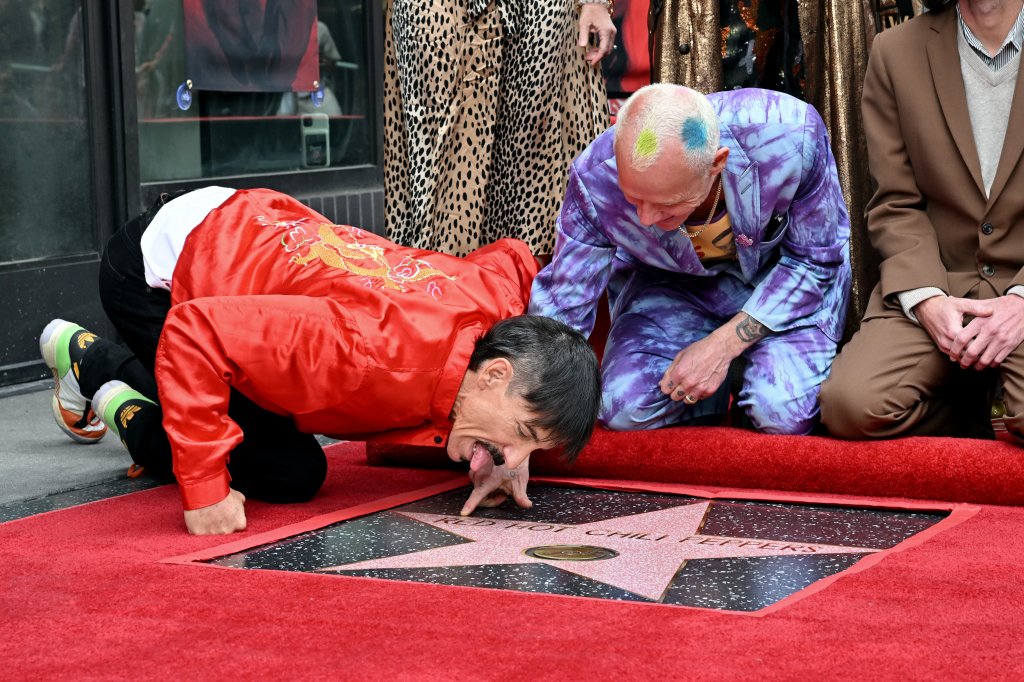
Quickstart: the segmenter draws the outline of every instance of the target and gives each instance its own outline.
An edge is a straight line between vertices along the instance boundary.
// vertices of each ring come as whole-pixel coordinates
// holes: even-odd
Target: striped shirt
[[[973,33],[963,19],[958,2],[956,9],[960,28],[968,44],[987,66],[996,72],[1010,61],[1020,52],[1024,38],[1024,7],[1018,16],[1013,26],[1004,40],[1002,45],[994,56],[990,56],[982,43]]]

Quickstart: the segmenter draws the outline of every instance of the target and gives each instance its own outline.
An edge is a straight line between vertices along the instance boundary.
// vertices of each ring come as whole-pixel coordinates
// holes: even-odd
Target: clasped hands
[[[1024,341],[1024,298],[1010,294],[993,299],[977,300],[948,296],[936,296],[929,298],[915,306],[913,311],[924,329],[928,332],[940,350],[963,368],[972,368],[981,370],[1000,365],[1006,357]]]

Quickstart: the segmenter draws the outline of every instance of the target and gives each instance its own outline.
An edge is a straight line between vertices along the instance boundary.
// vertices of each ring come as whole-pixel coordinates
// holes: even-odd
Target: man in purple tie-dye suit
[[[617,125],[601,135],[573,163],[560,216],[554,260],[535,279],[529,312],[558,318],[586,334],[593,329],[599,297],[608,290],[612,321],[603,361],[603,425],[616,430],[652,429],[671,425],[718,423],[729,410],[729,367],[737,357],[746,359],[742,385],[734,400],[758,430],[770,433],[805,434],[818,422],[818,391],[828,372],[844,327],[850,278],[848,217],[824,124],[812,106],[782,93],[750,89],[704,95],[680,86],[659,83],[636,92],[619,113]]]

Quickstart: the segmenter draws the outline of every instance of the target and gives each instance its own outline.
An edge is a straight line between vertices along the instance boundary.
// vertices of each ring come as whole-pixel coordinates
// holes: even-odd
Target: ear
[[[720,147],[715,154],[710,173],[711,173],[712,177],[719,174],[724,170],[729,153],[729,149],[726,147]]]
[[[511,381],[513,373],[513,368],[511,362],[506,358],[500,357],[484,361],[477,372],[477,381],[478,387],[482,390],[486,390],[490,388],[499,387],[503,390]]]

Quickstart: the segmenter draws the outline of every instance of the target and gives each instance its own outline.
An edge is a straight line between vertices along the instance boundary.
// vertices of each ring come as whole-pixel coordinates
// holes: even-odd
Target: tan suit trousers
[[[866,319],[859,330],[834,361],[830,377],[824,383],[821,390],[822,422],[834,436],[851,439],[888,438],[913,435],[979,437],[991,437],[990,412],[993,393],[1000,378],[1003,385],[1007,429],[1020,438],[1024,432],[1024,344],[1014,350],[998,368],[981,371],[962,368],[939,350],[926,330],[904,316],[878,317]]]

